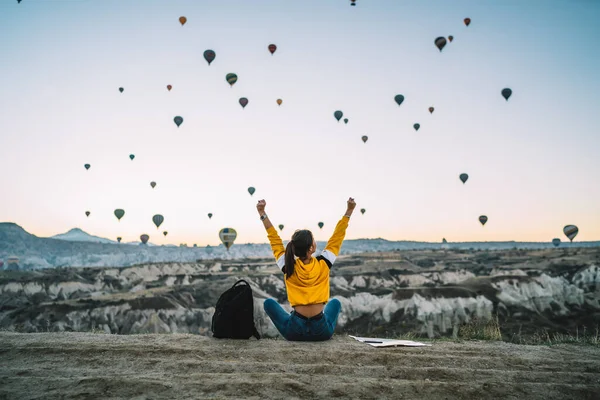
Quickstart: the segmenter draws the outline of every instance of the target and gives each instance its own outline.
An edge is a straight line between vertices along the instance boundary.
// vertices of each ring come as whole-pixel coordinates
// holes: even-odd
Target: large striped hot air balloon
[[[232,86],[237,82],[238,76],[234,73],[228,73],[226,76],[226,81]]]
[[[232,228],[222,228],[219,233],[219,237],[222,242],[228,251],[229,249],[233,244],[237,236],[237,232]]]
[[[162,215],[158,214],[157,214],[152,217],[152,220],[155,225],[156,225],[157,229],[158,229],[160,225],[164,222],[164,218]]]
[[[568,237],[571,242],[572,242],[575,237],[577,236],[578,232],[578,227],[574,225],[568,225],[563,228],[563,230],[564,234]]]

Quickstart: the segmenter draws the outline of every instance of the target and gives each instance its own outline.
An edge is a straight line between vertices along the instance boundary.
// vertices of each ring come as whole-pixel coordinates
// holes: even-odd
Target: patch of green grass
[[[519,334],[516,334],[509,338],[508,342],[519,344],[532,345],[546,345],[569,344],[600,346],[600,326],[597,326],[591,330],[584,327],[576,329],[575,333],[550,333],[546,330],[537,332],[532,335],[523,336]]]
[[[472,318],[470,321],[459,326],[458,331],[457,339],[468,340],[483,340],[500,341],[502,340],[502,336],[498,319],[497,315],[489,319]]]

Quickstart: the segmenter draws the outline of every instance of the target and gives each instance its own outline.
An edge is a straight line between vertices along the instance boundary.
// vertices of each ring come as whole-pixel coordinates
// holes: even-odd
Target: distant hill
[[[139,243],[116,243],[111,240],[91,235],[79,229],[73,229],[66,233],[49,238],[41,238],[31,234],[15,223],[0,223],[0,260],[5,260],[11,256],[19,256],[21,268],[34,269],[64,266],[107,266],[118,267],[144,263],[167,262],[193,262],[200,259],[212,259],[217,258],[228,260],[250,258],[272,258],[272,253],[268,243],[251,244],[234,244],[228,252],[223,245],[208,247],[182,247],[146,245]],[[353,254],[365,252],[382,252],[412,250],[442,250],[442,242],[390,241],[381,238],[345,240],[340,254]],[[551,242],[478,242],[444,243],[444,249],[470,251],[513,249],[537,249],[552,248]],[[600,242],[562,242],[561,247],[589,247],[600,246]],[[318,251],[323,249],[327,242],[317,242]]]
[[[91,235],[78,228],[74,228],[69,231],[65,233],[56,235],[50,238],[71,241],[89,242],[102,243],[112,243],[116,244],[118,242],[112,240]]]

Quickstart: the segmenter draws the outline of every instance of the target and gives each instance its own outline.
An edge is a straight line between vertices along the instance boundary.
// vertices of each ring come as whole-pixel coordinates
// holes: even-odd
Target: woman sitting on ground
[[[322,254],[317,257],[311,257],[318,247],[310,230],[297,230],[285,248],[280,237],[264,211],[266,204],[265,200],[260,200],[257,205],[257,209],[267,231],[269,240],[278,266],[285,275],[284,279],[289,303],[294,310],[289,314],[273,299],[267,299],[264,303],[264,310],[271,319],[278,330],[285,339],[292,341],[321,341],[330,339],[333,335],[341,307],[339,300],[333,299],[328,302],[330,294],[329,272],[341,249],[349,219],[356,205],[353,198],[349,198],[346,212],[337,225]]]

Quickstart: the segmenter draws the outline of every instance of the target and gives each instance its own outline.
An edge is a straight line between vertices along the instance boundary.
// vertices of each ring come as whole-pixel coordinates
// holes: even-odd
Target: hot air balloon
[[[119,90],[122,94],[124,90],[124,88],[122,87],[120,87]]]
[[[168,92],[169,91],[171,91],[172,87],[172,85],[167,85]]]
[[[234,73],[228,73],[226,76],[226,80],[230,85],[231,87],[236,83],[238,78],[236,74]]]
[[[469,18],[465,18],[464,20],[464,24],[468,27],[470,24],[471,23],[471,19]]]
[[[577,236],[578,232],[578,227],[574,225],[568,225],[563,228],[563,230],[564,234],[568,237],[571,242],[572,242],[575,237]]]
[[[561,243],[561,239],[559,238],[554,238],[552,241],[552,245],[553,243],[554,247],[558,247]]]
[[[213,215],[212,213],[208,213],[209,220],[210,219],[211,219]]]
[[[463,184],[467,181],[469,177],[468,174],[464,173],[461,173],[459,176],[459,178],[462,182]]]
[[[166,237],[168,235],[168,231],[163,231],[163,235]]]
[[[319,222],[318,225],[320,229],[322,229],[324,225],[324,223],[323,222]]]
[[[284,226],[285,225],[281,224],[278,226],[280,230],[281,232],[284,228]]]
[[[449,36],[448,37],[448,41],[451,42],[453,41],[453,36],[451,35]]]
[[[119,243],[120,243],[122,239],[121,237],[117,237],[118,244]]]
[[[279,106],[281,106],[282,102],[282,99],[277,99],[277,101],[276,101]]]
[[[140,237],[141,242],[143,242],[141,243],[145,245],[146,243],[147,245],[148,239],[149,241],[149,236],[146,234],[142,234]]]
[[[157,229],[158,229],[160,225],[164,222],[164,218],[162,215],[158,214],[157,214],[152,217],[152,220],[155,225],[156,225]]]
[[[436,46],[439,49],[440,53],[445,46],[447,42],[445,38],[443,37],[437,37],[434,42]]]
[[[366,211],[366,209],[362,208],[360,211],[363,216]]]
[[[207,61],[209,66],[214,60],[216,56],[216,53],[212,50],[209,49],[204,52],[204,57],[206,61]]]
[[[366,143],[368,139],[368,136],[364,135],[366,136],[362,136],[362,138],[361,138],[364,143]]]
[[[502,96],[504,97],[507,102],[509,98],[512,94],[512,90],[509,88],[504,88],[501,92]]]
[[[181,16],[179,19],[179,23],[180,22],[182,26],[187,22],[187,18],[185,16]]]
[[[88,170],[90,169],[91,165],[89,164],[84,164],[85,169]]]
[[[356,0],[350,0],[351,2],[350,6],[351,5],[352,6],[356,6]]]
[[[183,122],[183,118],[180,116],[176,116],[175,118],[174,116],[174,121],[177,126],[177,127],[181,127],[180,126]]]
[[[134,154],[130,154],[129,156],[130,160],[134,160],[135,156]]]
[[[347,124],[349,120],[347,119],[349,118],[345,118],[344,121],[345,124]]]
[[[88,218],[91,213],[90,212],[90,211],[86,211],[85,213]]]
[[[229,249],[233,244],[237,236],[237,232],[232,228],[223,228],[219,233],[219,237],[222,242],[228,251]]]
[[[273,55],[276,50],[277,50],[277,46],[274,44],[270,44],[268,47],[269,52]]]
[[[429,107],[429,109],[428,109],[431,115],[434,111],[434,107]]]
[[[254,187],[250,187],[247,189],[251,196],[252,195],[253,195],[255,191],[255,188]]]
[[[413,127],[417,132],[420,128],[420,124],[419,123],[415,123],[413,126]]]
[[[398,104],[399,107],[402,104],[405,98],[403,95],[399,94],[394,97],[395,102]]]
[[[244,108],[245,108],[248,103],[248,99],[244,97],[243,97],[239,99],[239,102],[243,109]]]
[[[125,212],[123,209],[115,209],[114,212],[114,214],[120,222],[120,219],[124,216]]]
[[[339,110],[338,110],[334,112],[334,116],[338,122],[339,122],[343,115],[343,112]]]
[[[485,225],[488,219],[488,217],[484,215],[483,215],[479,217],[479,222],[483,225]]]
[[[151,187],[154,188],[155,188],[157,184],[155,183],[157,182],[152,181],[150,184]]]

